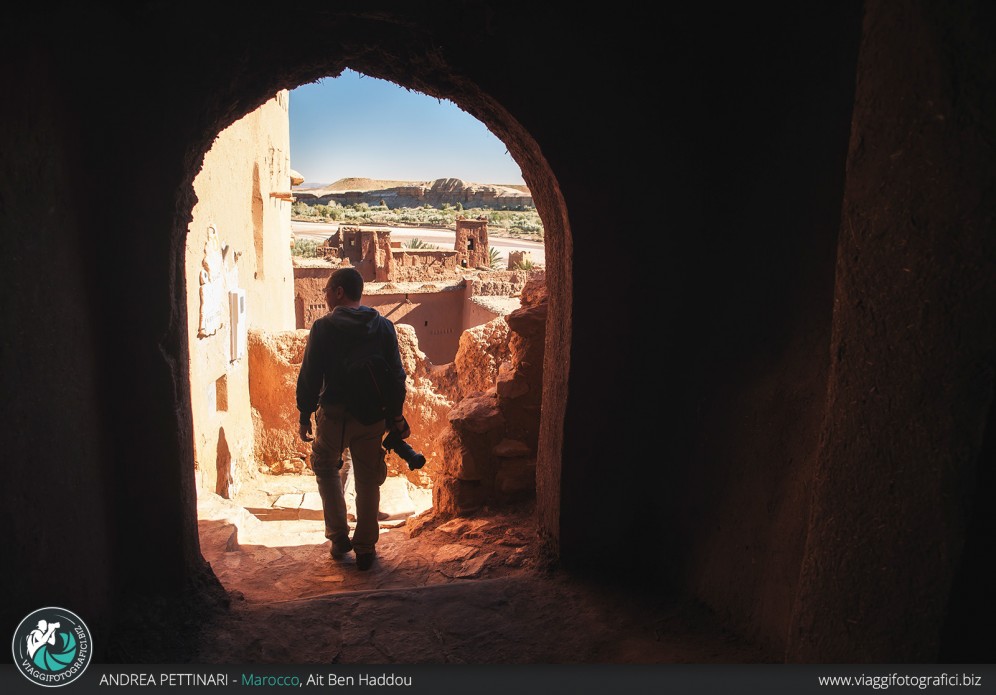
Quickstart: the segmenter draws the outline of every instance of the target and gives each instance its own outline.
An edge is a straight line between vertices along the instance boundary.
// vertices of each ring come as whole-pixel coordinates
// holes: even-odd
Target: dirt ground
[[[612,557],[606,554],[606,580],[572,575],[547,556],[537,535],[532,504],[482,512],[470,518],[437,519],[420,496],[389,478],[381,508],[392,517],[383,521],[376,562],[368,572],[358,572],[352,553],[339,561],[330,557],[319,510],[307,493],[315,492],[313,476],[274,476],[232,501],[203,492],[198,499],[202,553],[230,596],[230,607],[202,621],[191,660],[202,663],[308,663],[377,664],[456,663],[479,664],[552,663],[753,663],[774,661],[771,656],[724,629],[718,620],[699,604],[660,592],[612,584]]]

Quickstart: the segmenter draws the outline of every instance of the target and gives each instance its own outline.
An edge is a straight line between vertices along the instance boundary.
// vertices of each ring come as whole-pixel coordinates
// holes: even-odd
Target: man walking
[[[326,537],[332,541],[330,553],[336,560],[355,550],[357,569],[366,570],[373,564],[379,531],[378,517],[381,486],[386,478],[385,450],[380,446],[385,431],[397,430],[404,439],[411,433],[402,412],[406,391],[406,375],[402,364],[394,325],[375,310],[362,304],[363,278],[355,268],[345,267],[333,272],[324,290],[330,313],[315,321],[311,328],[297,383],[296,397],[300,418],[300,435],[303,441],[313,441],[311,461],[323,505]],[[351,455],[356,497],[356,526],[351,540],[340,473],[343,452],[347,447]],[[358,394],[348,365],[364,359],[378,360],[384,367],[386,379],[380,385],[370,381],[365,387],[370,393]],[[346,404],[363,395],[376,396],[378,392],[384,409],[373,417],[363,417],[347,410]],[[315,429],[313,437],[311,414],[315,412]]]

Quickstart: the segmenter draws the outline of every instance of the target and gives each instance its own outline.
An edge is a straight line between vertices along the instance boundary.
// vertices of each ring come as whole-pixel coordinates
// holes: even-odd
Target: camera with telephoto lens
[[[389,451],[392,451],[406,461],[410,470],[415,470],[424,466],[426,462],[425,456],[415,450],[401,438],[401,434],[396,430],[391,430],[383,441],[383,447]]]

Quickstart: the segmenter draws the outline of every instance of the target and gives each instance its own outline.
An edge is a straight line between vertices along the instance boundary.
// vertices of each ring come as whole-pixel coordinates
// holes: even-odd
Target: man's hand
[[[409,437],[411,433],[409,425],[404,415],[393,418],[388,418],[387,423],[387,427],[388,431],[397,431],[399,434],[401,439],[405,439]]]
[[[308,442],[313,441],[312,430],[312,426],[310,418],[307,422],[301,422],[299,430],[300,436],[302,440]]]

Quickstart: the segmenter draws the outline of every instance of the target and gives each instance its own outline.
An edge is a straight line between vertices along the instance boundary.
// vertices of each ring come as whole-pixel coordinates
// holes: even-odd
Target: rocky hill
[[[480,184],[467,182],[457,178],[443,178],[432,181],[397,181],[362,178],[343,178],[331,184],[303,184],[293,187],[295,198],[309,204],[327,204],[334,202],[341,204],[352,204],[361,202],[376,205],[383,201],[391,208],[462,203],[466,207],[479,206],[517,208],[535,206],[527,186],[521,185]]]
[[[338,192],[357,191],[364,192],[374,190],[380,190],[405,186],[418,185],[423,182],[396,180],[384,180],[356,177],[346,177],[331,183],[322,184],[316,183],[304,183],[294,187],[294,191],[323,192]]]

